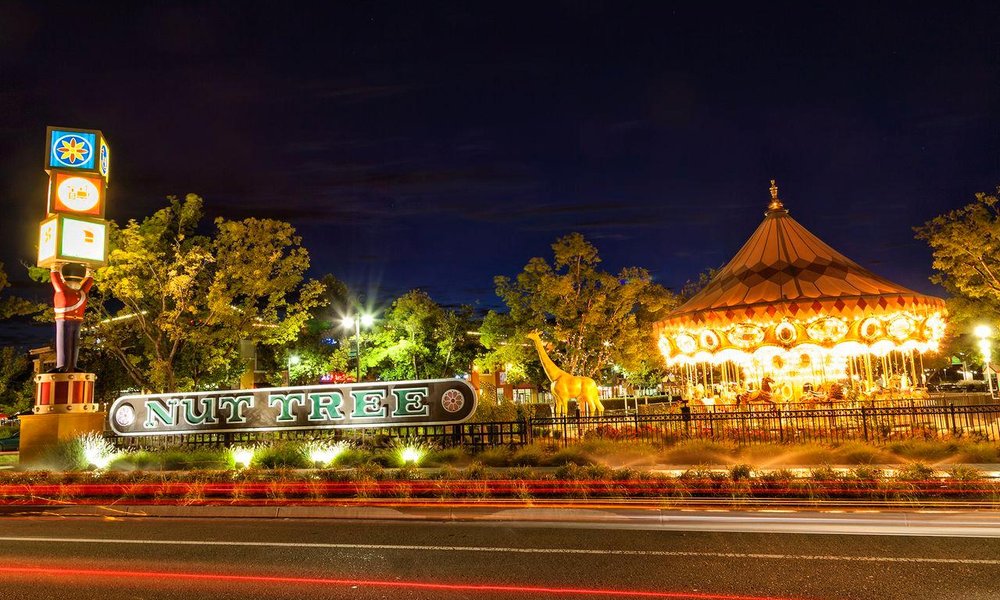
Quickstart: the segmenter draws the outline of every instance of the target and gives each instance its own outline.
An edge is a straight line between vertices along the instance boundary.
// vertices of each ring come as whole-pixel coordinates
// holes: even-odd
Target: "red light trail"
[[[700,600],[791,600],[787,598],[771,596],[756,596],[691,592],[668,592],[516,585],[434,583],[413,581],[398,581],[311,577],[221,574],[181,572],[41,567],[0,567],[0,573],[12,575],[55,577],[63,576],[106,577],[124,579],[139,579],[241,583],[258,584],[289,584],[343,586],[362,586],[420,590],[481,592],[633,598],[654,598]]]

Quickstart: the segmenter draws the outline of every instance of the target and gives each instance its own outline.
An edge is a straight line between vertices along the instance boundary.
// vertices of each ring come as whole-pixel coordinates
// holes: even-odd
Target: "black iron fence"
[[[434,426],[411,426],[360,430],[292,431],[241,433],[214,433],[137,437],[107,436],[118,446],[124,448],[162,448],[184,446],[212,446],[248,444],[279,440],[338,439],[384,445],[395,439],[420,439],[441,448],[462,447],[473,452],[493,447],[520,447],[536,442],[567,446],[589,439],[634,440],[665,446],[690,438],[740,444],[813,442],[836,443],[854,440],[879,444],[908,439],[965,439],[994,442],[1000,441],[1000,404],[978,405],[926,405],[917,401],[901,405],[822,409],[717,411],[662,414],[628,414],[593,417],[566,417]]]

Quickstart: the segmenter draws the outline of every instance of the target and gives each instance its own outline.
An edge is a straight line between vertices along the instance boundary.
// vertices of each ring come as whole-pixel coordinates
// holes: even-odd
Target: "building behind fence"
[[[514,421],[435,426],[412,426],[369,429],[258,432],[250,433],[211,433],[137,437],[107,436],[118,446],[124,448],[158,448],[184,446],[213,446],[254,443],[279,440],[338,439],[381,445],[400,439],[423,441],[440,448],[461,447],[473,452],[495,447],[520,447],[537,442],[564,447],[589,439],[635,440],[657,445],[667,445],[686,440],[707,440],[740,444],[817,442],[822,443],[861,441],[879,444],[908,439],[964,439],[993,442],[1000,441],[1000,404],[968,405],[940,404],[924,401],[909,401],[891,405],[801,410],[696,411],[666,414],[624,414],[593,417],[528,418]]]

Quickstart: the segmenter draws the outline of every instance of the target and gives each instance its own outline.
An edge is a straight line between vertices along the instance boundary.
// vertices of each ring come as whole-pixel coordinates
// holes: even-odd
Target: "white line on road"
[[[349,544],[325,543],[198,540],[170,540],[79,538],[19,537],[0,537],[0,542],[16,542],[129,545],[217,546],[325,549],[344,550],[379,550],[542,554],[604,555],[749,559],[834,561],[860,561],[882,563],[928,563],[974,565],[1000,565],[1000,559],[863,556],[843,555],[803,555],[756,553],[597,549],[563,548],[529,548],[474,546],[431,546],[388,544]]]

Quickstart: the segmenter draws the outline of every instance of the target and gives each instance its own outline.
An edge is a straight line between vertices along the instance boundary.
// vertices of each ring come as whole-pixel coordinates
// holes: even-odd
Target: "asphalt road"
[[[169,599],[332,598],[373,599],[643,598],[950,599],[1000,599],[1000,515],[981,513],[832,514],[828,513],[708,513],[681,511],[651,523],[498,523],[416,522],[273,519],[116,518],[28,516],[0,517],[0,599]]]

